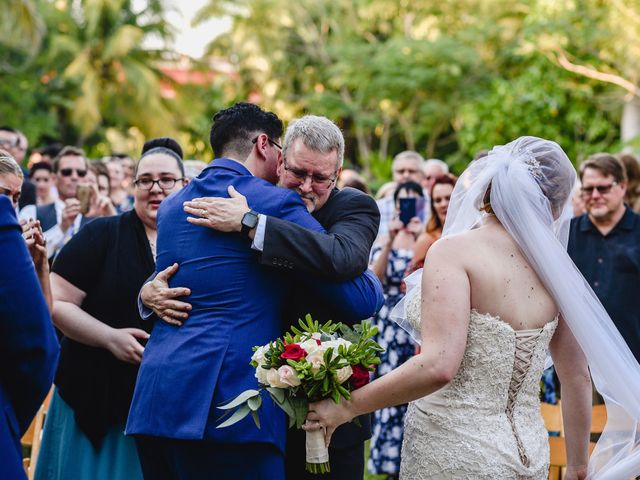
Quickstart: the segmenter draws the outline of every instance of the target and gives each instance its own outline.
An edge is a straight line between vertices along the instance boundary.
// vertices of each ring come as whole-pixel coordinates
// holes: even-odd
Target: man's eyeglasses
[[[69,177],[73,174],[74,170],[78,176],[78,177],[83,178],[86,176],[87,172],[86,168],[85,170],[70,168],[62,168],[64,169],[60,169],[59,173],[64,177]]]
[[[183,180],[183,178],[163,177],[158,179],[154,180],[150,178],[144,178],[136,180],[134,183],[139,189],[144,190],[151,190],[156,183],[163,190],[167,190],[172,189],[175,185],[177,181]]]
[[[12,140],[6,139],[0,139],[0,145],[5,146],[15,147],[18,146],[19,139]]]
[[[282,146],[273,140],[268,137],[267,138],[268,142],[279,149],[280,150],[282,150]],[[258,136],[254,138],[251,143],[254,144],[256,144],[259,137],[260,136]]]
[[[600,195],[608,194],[615,185],[618,185],[618,182],[615,181],[608,185],[604,185],[584,187],[581,188],[581,192],[582,196],[587,197],[591,196],[596,189]]]
[[[284,169],[288,172],[301,184],[305,182],[308,177],[310,177],[313,184],[322,187],[328,187],[337,179],[337,174],[332,177],[327,177],[322,175],[312,174],[309,173],[304,170],[291,167],[287,165],[286,159],[283,159],[283,163]]]
[[[0,186],[0,194],[9,197],[14,205],[18,205],[21,194],[21,192],[19,191],[14,193],[12,190],[6,187]]]

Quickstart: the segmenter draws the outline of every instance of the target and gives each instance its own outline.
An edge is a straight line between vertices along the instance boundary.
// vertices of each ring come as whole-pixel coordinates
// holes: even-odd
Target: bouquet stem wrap
[[[325,446],[324,429],[306,432],[306,470],[315,474],[322,474],[330,471],[328,448]]]

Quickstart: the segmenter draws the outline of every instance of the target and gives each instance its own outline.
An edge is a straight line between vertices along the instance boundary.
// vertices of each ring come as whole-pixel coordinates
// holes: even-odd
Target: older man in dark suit
[[[337,126],[324,117],[305,116],[291,124],[286,132],[282,156],[278,165],[279,185],[297,191],[312,214],[327,230],[327,234],[312,231],[288,221],[270,216],[260,215],[256,227],[248,231],[248,236],[253,239],[252,248],[262,251],[261,263],[277,268],[292,270],[335,280],[343,280],[355,277],[366,270],[371,246],[376,237],[380,217],[375,201],[364,193],[350,188],[339,190],[334,185],[342,167],[344,140]],[[364,441],[370,437],[370,421],[367,415],[359,419],[360,426],[350,423],[339,428],[334,435],[330,449],[331,473],[322,476],[328,480],[338,479],[356,480],[364,476]],[[187,209],[199,218],[191,221],[200,225],[224,231],[241,231],[242,218],[250,210],[243,196],[230,188],[230,199],[209,198],[187,203]],[[290,290],[284,314],[285,328],[310,312],[314,318],[324,321],[331,319],[351,324],[361,319],[341,313],[336,304],[319,300],[314,291],[302,284]],[[170,321],[185,321],[188,304],[169,299],[171,291],[158,281],[143,293],[143,298],[161,317]],[[305,471],[304,432],[292,429],[287,435],[286,474],[289,479],[316,478]]]

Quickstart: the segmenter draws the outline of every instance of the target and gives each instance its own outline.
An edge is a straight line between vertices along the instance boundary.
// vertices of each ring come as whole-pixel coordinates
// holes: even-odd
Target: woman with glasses
[[[116,216],[100,218],[89,223],[64,246],[53,264],[51,277],[54,302],[53,317],[55,325],[64,333],[60,362],[54,383],[56,387],[47,417],[36,474],[37,479],[89,479],[96,480],[141,479],[142,475],[134,441],[123,433],[139,365],[152,324],[141,320],[135,306],[139,289],[155,268],[156,222],[158,209],[165,198],[185,185],[181,147],[171,138],[158,138],[145,143],[136,172],[134,209]]]

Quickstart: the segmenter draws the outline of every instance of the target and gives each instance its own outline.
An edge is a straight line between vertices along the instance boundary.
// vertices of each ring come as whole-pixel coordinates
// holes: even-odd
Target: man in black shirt
[[[640,361],[640,261],[640,217],[624,204],[627,180],[623,165],[612,155],[600,153],[588,158],[580,167],[581,192],[588,213],[572,219],[568,248],[569,254],[600,300],[636,358]]]

